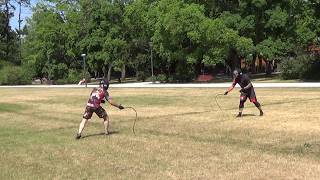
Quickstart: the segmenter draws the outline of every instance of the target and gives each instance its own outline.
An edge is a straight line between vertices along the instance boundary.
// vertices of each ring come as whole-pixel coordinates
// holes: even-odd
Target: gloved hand
[[[226,95],[228,94],[228,91],[227,91],[223,94]]]
[[[101,100],[101,103],[105,103],[105,100]]]
[[[121,110],[125,108],[120,104],[118,108]]]
[[[245,92],[245,89],[243,88],[239,91],[240,93]]]

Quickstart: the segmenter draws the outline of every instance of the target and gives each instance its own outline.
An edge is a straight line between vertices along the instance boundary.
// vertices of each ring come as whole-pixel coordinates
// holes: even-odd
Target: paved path
[[[111,84],[110,87],[115,88],[225,88],[230,87],[231,83],[199,83],[177,84],[156,83],[148,82],[139,82],[137,83],[129,83],[115,84]],[[312,83],[253,83],[254,88],[320,88],[320,82],[316,82]],[[22,85],[20,86],[0,86],[0,88],[13,88],[11,87],[20,88],[83,88],[86,86],[84,85]],[[97,87],[97,85],[89,85],[86,87]]]

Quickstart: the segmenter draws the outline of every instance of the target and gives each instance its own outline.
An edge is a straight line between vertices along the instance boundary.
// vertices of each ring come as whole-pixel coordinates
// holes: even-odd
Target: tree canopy
[[[1,23],[0,36],[0,55],[1,61],[8,61],[28,69],[32,77],[44,77],[55,80],[70,78],[71,74],[81,77],[83,64],[81,54],[86,54],[86,60],[87,70],[91,77],[102,76],[110,78],[112,72],[129,69],[138,76],[144,76],[143,80],[150,75],[150,60],[152,51],[152,57],[155,61],[154,67],[157,73],[162,75],[171,80],[190,80],[200,73],[202,66],[213,67],[219,64],[233,68],[240,67],[240,59],[245,59],[253,64],[256,57],[262,57],[267,61],[284,58],[303,51],[311,44],[319,44],[320,38],[320,2],[316,0],[241,0],[222,1],[218,0],[207,1],[189,0],[100,0],[93,1],[78,0],[46,0],[38,3],[33,9],[33,14],[24,29],[25,35],[23,40],[21,60],[16,58],[18,50],[18,32],[5,25],[11,15],[5,5],[1,5],[0,18]]]

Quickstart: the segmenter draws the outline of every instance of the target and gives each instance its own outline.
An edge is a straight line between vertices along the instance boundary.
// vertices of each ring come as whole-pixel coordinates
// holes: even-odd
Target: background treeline
[[[306,52],[307,46],[320,44],[320,0],[173,0],[54,0],[40,1],[33,9],[33,14],[24,28],[13,30],[8,23],[13,14],[12,0],[8,0],[1,4],[0,19],[1,23],[0,34],[0,84],[17,84],[30,83],[31,78],[45,78],[61,83],[76,83],[83,77],[83,59],[80,54],[86,54],[87,77],[106,77],[117,76],[123,78],[128,75],[143,80],[151,76],[151,54],[154,64],[154,71],[160,81],[189,81],[195,78],[205,68],[213,70],[218,67],[233,69],[240,66],[240,59],[244,59],[250,65],[248,70],[255,74],[255,58],[261,57],[267,60],[267,64],[274,60],[281,60],[280,69],[284,78],[306,78],[315,79],[320,78],[320,60],[318,55]],[[23,5],[30,2],[16,0]]]

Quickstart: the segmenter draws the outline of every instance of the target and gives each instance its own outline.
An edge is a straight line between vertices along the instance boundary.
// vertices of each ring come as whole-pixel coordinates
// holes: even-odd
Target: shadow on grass
[[[233,107],[231,108],[223,108],[220,110],[213,110],[212,108],[209,110],[204,111],[188,112],[179,113],[162,115],[149,117],[139,118],[140,121],[144,119],[148,119],[163,118],[169,118],[173,116],[179,116],[194,115],[220,111],[226,115],[230,115],[224,111],[234,110],[237,111],[238,109],[237,107]],[[300,100],[302,99],[287,101],[274,102],[262,104],[262,107],[267,106],[281,105],[286,104],[297,103],[308,102],[313,101],[320,100],[320,98],[315,98],[311,99],[306,99]],[[250,117],[255,116],[260,117],[260,115],[250,114],[244,114],[241,116],[246,117]],[[230,119],[226,120],[220,120],[214,123],[223,122],[230,120]],[[257,107],[247,107],[248,109],[255,108]],[[235,115],[234,118],[236,118]],[[265,117],[265,114],[264,115]]]
[[[242,114],[242,117],[249,117],[256,116],[258,115],[252,114]]]
[[[176,138],[188,141],[218,144],[235,147],[243,149],[252,150],[257,150],[263,153],[267,152],[273,154],[277,155],[281,154],[286,155],[298,155],[302,157],[307,156],[311,157],[315,159],[319,159],[320,157],[319,147],[320,147],[319,141],[313,141],[305,142],[305,140],[298,140],[292,143],[290,138],[282,140],[283,145],[281,142],[272,144],[266,144],[252,141],[252,137],[241,139],[237,138],[244,134],[243,130],[228,130],[218,129],[216,133],[222,136],[216,136],[204,137],[200,135],[194,135],[179,133],[172,133],[162,132],[158,130],[144,130],[144,133],[151,135],[159,136],[163,136],[171,138]],[[291,144],[286,144],[289,140]]]
[[[116,131],[111,131],[111,133],[110,131],[108,135],[104,135],[106,134],[103,132],[101,133],[91,134],[83,136],[82,137],[81,139],[92,137],[100,136],[109,136],[114,134],[118,134],[120,132]]]
[[[289,100],[277,102],[265,103],[262,102],[261,104],[263,108],[265,106],[282,105],[285,104],[297,103],[308,102],[313,101],[320,100],[320,98],[313,98],[311,99],[301,99]],[[232,108],[223,108],[223,104],[222,106],[222,110],[234,110],[239,109],[234,107]],[[248,109],[251,108],[257,108],[255,107],[247,107]],[[221,104],[220,105],[221,107]]]

